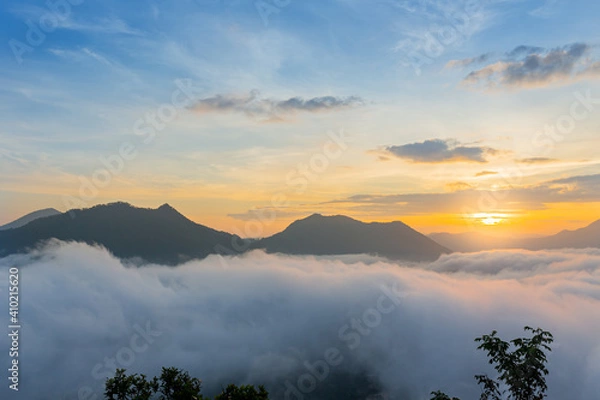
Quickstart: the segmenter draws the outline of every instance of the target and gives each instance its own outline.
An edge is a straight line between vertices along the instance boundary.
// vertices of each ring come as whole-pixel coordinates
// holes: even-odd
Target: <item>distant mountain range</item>
[[[195,258],[202,258],[212,254],[232,255],[245,250],[262,249],[272,253],[327,255],[357,254],[362,253],[403,260],[434,260],[450,251],[401,222],[381,223],[365,223],[343,216],[324,216],[316,214],[293,223],[282,232],[264,239],[250,241],[246,247],[239,237],[194,223],[166,204],[156,209],[137,208],[125,203],[113,203],[37,219],[19,228],[0,232],[0,256],[25,251],[41,242],[54,238],[66,241],[75,241],[102,245],[120,258],[138,258],[154,263],[176,264]]]
[[[196,258],[203,258],[213,253],[218,246],[230,246],[235,236],[228,233],[219,231],[194,223],[166,204],[156,209],[137,208],[125,203],[113,203],[82,210],[72,210],[67,213],[37,219],[22,227],[15,229],[0,231],[0,256],[24,251],[42,241],[54,238],[66,241],[75,241],[102,245],[112,252],[115,256],[123,258],[140,258],[146,261],[172,265]]]
[[[600,220],[599,220],[583,228],[571,231],[572,230],[564,230],[558,234],[546,237],[526,240],[524,244],[524,248],[532,250],[566,248],[600,248]]]
[[[54,238],[65,241],[73,241],[102,245],[118,257],[172,265],[214,254],[230,255],[253,249],[263,249],[267,252],[297,255],[330,255],[371,254],[394,260],[431,261],[453,251],[468,252],[494,249],[521,248],[535,250],[542,249],[600,247],[600,221],[575,231],[564,231],[552,236],[533,239],[499,239],[474,233],[457,234],[439,233],[425,236],[400,221],[385,223],[366,223],[344,216],[325,216],[316,214],[294,222],[283,231],[270,237],[246,241],[229,233],[215,230],[191,221],[167,204],[156,209],[138,208],[126,203],[120,202],[78,210],[72,210],[63,214],[53,209],[41,210],[27,215],[0,228],[0,257],[26,251],[44,241]]]
[[[28,214],[6,225],[0,226],[0,231],[5,230],[18,228],[24,226],[33,221],[37,219],[51,216],[61,214],[59,211],[52,208],[40,210]]]
[[[501,238],[483,235],[474,232],[454,234],[446,233],[436,233],[428,235],[431,239],[457,252],[473,252],[497,249],[508,249],[512,248],[519,249],[535,250],[569,248],[600,248],[600,219],[586,227],[575,230],[565,230],[555,235],[538,238]]]
[[[451,251],[401,222],[380,223],[376,222],[366,223],[344,216],[324,216],[317,213],[304,219],[295,221],[282,232],[256,242],[252,247],[264,249],[268,252],[275,253],[313,255],[371,254],[386,257],[392,259],[398,259],[418,261],[429,261],[437,259],[440,255],[450,253]]]

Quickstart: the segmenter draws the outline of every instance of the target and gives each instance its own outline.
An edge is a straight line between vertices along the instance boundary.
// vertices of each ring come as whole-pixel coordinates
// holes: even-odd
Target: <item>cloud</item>
[[[506,58],[469,73],[462,82],[465,86],[491,89],[500,88],[510,88],[517,89],[548,86],[554,84],[563,84],[586,78],[596,78],[600,76],[600,68],[597,62],[590,57],[592,47],[584,43],[576,43],[548,50],[527,46],[520,46],[508,53]]]
[[[509,52],[506,53],[506,57],[510,59],[515,59],[519,57],[530,55],[530,54],[541,53],[545,51],[545,49],[541,47],[522,45],[520,45],[515,48]]]
[[[525,158],[516,160],[517,162],[527,164],[540,164],[557,162],[558,160],[556,159],[544,157],[533,157],[529,158]]]
[[[54,48],[49,49],[48,52],[56,56],[66,58],[77,61],[81,61],[87,58],[91,58],[100,63],[110,67],[115,67],[114,63],[109,60],[104,56],[93,50],[85,47],[77,50],[69,50]]]
[[[132,70],[128,67],[113,59],[111,59],[95,50],[90,49],[86,47],[74,49],[51,48],[47,51],[55,56],[63,58],[70,62],[88,63],[92,60],[106,67],[113,72],[136,83],[141,83],[140,78],[137,73]]]
[[[529,12],[530,15],[539,18],[548,18],[554,15],[558,12],[559,6],[559,0],[545,0],[543,5],[540,6]]]
[[[518,176],[518,171],[505,171],[506,175],[502,181],[504,186],[494,188],[493,192],[485,189],[467,189],[453,192],[393,194],[382,195],[378,194],[359,194],[336,200],[330,201],[322,204],[341,206],[342,204],[348,207],[348,212],[368,212],[374,215],[378,214],[387,215],[394,213],[406,215],[428,214],[433,212],[465,214],[468,210],[477,209],[482,202],[491,202],[496,210],[503,210],[511,212],[518,212],[524,210],[538,210],[545,209],[547,204],[558,203],[576,203],[597,202],[600,197],[600,174],[592,175],[575,176],[543,182],[535,185],[511,186],[507,176]]]
[[[451,60],[446,64],[445,68],[449,69],[452,68],[465,68],[474,64],[479,64],[488,61],[493,53],[485,53],[475,57],[458,60]]]
[[[475,174],[475,177],[479,177],[492,175],[496,175],[499,173],[495,171],[482,171],[480,172]]]
[[[582,186],[587,186],[591,189],[600,189],[600,174],[596,174],[594,175],[583,175],[575,176],[553,180],[547,183],[548,185],[559,184],[576,184]]]
[[[396,146],[389,146],[384,149],[387,153],[396,157],[414,162],[423,163],[464,162],[468,162],[487,163],[486,156],[496,154],[497,151],[491,148],[474,146],[470,147],[464,146],[454,140],[433,139],[422,142]]]
[[[332,112],[364,105],[365,103],[360,97],[352,96],[343,98],[339,97],[329,96],[317,97],[309,99],[304,99],[300,97],[295,97],[284,100],[279,100],[260,98],[258,91],[253,91],[246,95],[240,95],[218,94],[212,97],[202,99],[197,102],[191,108],[196,111],[202,113],[221,112],[227,112],[242,113],[250,117],[266,119],[270,121],[275,121],[282,120],[287,116],[300,112],[310,113],[325,112]]]
[[[600,250],[539,252],[505,251],[448,255],[431,264],[390,264],[365,256],[342,261],[310,257],[285,257],[255,252],[239,258],[212,257],[172,268],[152,264],[139,269],[125,264],[102,249],[80,244],[54,242],[41,250],[0,260],[0,267],[19,266],[22,283],[21,313],[23,317],[20,395],[28,399],[77,399],[79,390],[88,387],[101,397],[103,379],[111,370],[104,364],[111,361],[133,373],[158,374],[161,366],[178,366],[203,379],[204,392],[210,395],[229,382],[267,385],[273,398],[284,399],[285,381],[295,385],[308,368],[324,359],[327,349],[337,349],[342,359],[322,381],[316,380],[312,399],[333,399],[330,389],[344,387],[357,396],[343,396],[346,400],[363,399],[374,392],[405,400],[425,399],[437,388],[464,399],[480,397],[473,375],[481,373],[494,374],[483,352],[475,350],[474,338],[496,329],[503,338],[519,337],[525,324],[550,330],[557,339],[549,358],[548,396],[554,399],[592,399],[600,392],[600,337]],[[0,293],[7,299],[7,273],[0,275]],[[1,386],[0,397],[11,398],[6,384]],[[8,349],[8,335],[1,335],[0,345]],[[355,388],[371,385],[361,396]],[[2,362],[7,363],[7,353],[3,353]],[[352,324],[360,323],[360,333]]]
[[[591,64],[584,70],[579,73],[579,77],[582,78],[596,78],[600,77],[600,61],[596,61]]]
[[[451,183],[446,184],[446,188],[452,192],[472,189],[475,187],[465,182],[453,182]]]
[[[143,32],[130,26],[124,20],[117,18],[106,18],[95,21],[77,21],[67,18],[60,23],[59,27],[63,29],[94,33],[111,34],[123,34],[137,36],[144,36]]]
[[[121,34],[137,36],[143,36],[144,32],[131,27],[127,22],[122,19],[115,17],[98,18],[93,20],[74,19],[75,13],[66,12],[66,17],[61,10],[52,11],[52,8],[48,8],[24,4],[21,4],[12,10],[13,13],[24,20],[30,19],[36,21],[42,18],[51,19],[55,29],[60,29],[69,30],[87,33],[109,34]],[[56,18],[59,14],[62,17]]]

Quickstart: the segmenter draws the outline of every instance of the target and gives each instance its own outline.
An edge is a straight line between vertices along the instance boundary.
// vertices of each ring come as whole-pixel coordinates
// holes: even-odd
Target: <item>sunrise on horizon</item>
[[[175,1],[7,0],[0,7],[0,118],[0,257],[2,309],[9,335],[0,340],[4,375],[1,399],[434,400],[542,400],[596,400],[600,391],[600,2],[588,0],[190,0]],[[504,339],[531,337],[533,342],[509,342],[516,352],[508,356],[493,332]]]
[[[427,233],[477,230],[488,233],[541,235],[581,227],[600,218],[598,139],[600,55],[592,1],[581,7],[553,2],[466,2],[467,14],[457,6],[449,20],[442,3],[394,1],[335,1],[318,4],[295,2],[281,8],[255,7],[251,2],[206,0],[167,4],[156,2],[141,8],[133,4],[86,3],[76,7],[49,32],[29,30],[24,22],[39,19],[47,10],[38,4],[7,3],[2,19],[10,46],[4,46],[2,178],[2,224],[34,210],[50,206],[61,211],[117,201],[152,207],[168,202],[193,220],[223,230],[244,229],[246,221],[258,218],[255,209],[269,215],[264,235],[279,231],[295,219],[315,213],[348,215],[364,221],[402,220]],[[124,144],[132,146],[128,159],[114,160]],[[284,204],[273,204],[272,197],[283,193]]]

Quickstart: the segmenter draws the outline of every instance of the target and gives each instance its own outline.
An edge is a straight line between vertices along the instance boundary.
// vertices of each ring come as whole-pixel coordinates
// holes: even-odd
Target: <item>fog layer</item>
[[[137,268],[111,256],[106,250],[82,244],[54,242],[34,252],[1,259],[0,296],[7,299],[8,267],[19,266],[21,291],[20,390],[17,397],[5,381],[0,390],[1,398],[54,399],[102,399],[103,382],[117,367],[154,376],[162,366],[177,366],[202,379],[206,394],[213,394],[229,382],[265,384],[276,399],[335,399],[332,394],[346,390],[344,398],[370,398],[425,399],[431,391],[440,389],[463,400],[480,398],[473,374],[493,373],[482,351],[476,351],[475,337],[497,330],[507,340],[522,335],[525,324],[550,330],[556,338],[550,358],[549,399],[595,399],[600,389],[600,250],[504,251],[447,255],[433,263],[400,265],[369,257],[346,257],[343,262],[328,258],[279,256],[255,252],[236,258],[211,257],[176,267],[154,265]],[[2,365],[8,368],[9,338],[6,334],[0,340]],[[2,320],[8,325],[8,305]]]

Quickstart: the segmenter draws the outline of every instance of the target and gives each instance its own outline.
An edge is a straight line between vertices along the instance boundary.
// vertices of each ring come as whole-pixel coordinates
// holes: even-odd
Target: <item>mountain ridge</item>
[[[315,213],[292,222],[282,231],[265,238],[246,240],[247,246],[238,246],[242,239],[238,236],[202,225],[190,220],[166,202],[157,208],[140,208],[124,202],[115,202],[36,218],[19,227],[0,231],[0,257],[28,250],[43,242],[53,238],[65,241],[73,241],[102,245],[119,258],[138,258],[148,262],[175,265],[192,259],[203,258],[211,254],[236,255],[250,250],[261,249],[268,253],[279,253],[295,255],[335,255],[368,254],[385,257],[392,260],[431,261],[454,251],[467,252],[497,249],[518,248],[533,250],[564,248],[600,247],[600,219],[578,230],[565,230],[547,237],[508,240],[472,233],[453,234],[439,233],[426,236],[401,221],[383,222],[363,222],[345,215],[326,215]]]
[[[256,249],[263,249],[269,253],[317,255],[372,254],[383,256],[392,259],[400,259],[416,261],[436,260],[439,256],[452,252],[400,221],[386,222],[363,222],[344,215],[325,216],[321,214],[313,214],[305,218],[294,221],[283,231],[268,237],[256,241],[252,247]]]
[[[119,258],[140,258],[148,262],[161,263],[172,265],[196,258],[202,258],[215,253],[218,246],[229,246],[236,236],[228,233],[219,231],[191,221],[167,204],[156,209],[135,207],[126,202],[117,202],[84,209],[73,209],[66,213],[36,220],[20,228],[7,231],[0,231],[0,256],[25,251],[44,241],[54,238],[59,240],[84,242],[93,245],[98,244],[103,246]]]
[[[11,222],[4,225],[0,226],[0,231],[22,227],[35,220],[38,219],[61,214],[61,212],[53,208],[44,208],[46,209],[37,210],[27,214]]]
[[[450,248],[455,251],[460,252],[473,252],[497,249],[515,249],[536,250],[570,248],[600,248],[600,219],[581,228],[570,230],[565,229],[555,234],[551,235],[533,238],[515,238],[505,237],[505,238],[479,234],[475,232],[451,233],[433,233],[428,236],[439,243]]]
[[[102,245],[119,258],[140,258],[145,261],[172,265],[196,258],[203,258],[211,254],[232,255],[243,253],[237,245],[242,238],[191,221],[166,202],[156,209],[135,207],[126,202],[116,202],[83,209],[73,209],[66,213],[37,220],[15,230],[0,232],[0,256],[24,251],[52,238],[67,241],[75,241]],[[432,260],[451,252],[400,221],[388,222],[363,222],[344,215],[327,216],[320,214],[312,214],[305,218],[294,221],[284,231],[266,238],[255,240],[250,238],[246,251],[265,247],[266,252],[285,252],[289,254],[375,254],[393,259],[414,260]],[[271,245],[287,233],[297,232],[291,240],[308,246],[301,249],[282,249]]]

